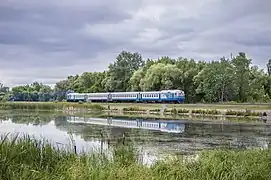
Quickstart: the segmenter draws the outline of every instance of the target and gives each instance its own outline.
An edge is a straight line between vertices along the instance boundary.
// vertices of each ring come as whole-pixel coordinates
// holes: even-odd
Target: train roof
[[[111,92],[111,94],[124,94],[122,93],[130,94],[141,93],[139,92]]]
[[[84,93],[87,95],[95,95],[93,94],[97,95],[101,95],[110,94],[107,92],[103,92],[101,93]]]
[[[141,91],[125,92],[108,92],[92,93],[67,93],[70,95],[76,95],[80,94],[89,95],[103,95],[111,93],[112,94],[128,94],[143,93],[147,94],[154,93],[166,93],[171,92],[169,93],[183,92],[183,90],[163,90],[159,91]]]
[[[161,92],[179,92],[183,90],[181,90],[161,90]]]

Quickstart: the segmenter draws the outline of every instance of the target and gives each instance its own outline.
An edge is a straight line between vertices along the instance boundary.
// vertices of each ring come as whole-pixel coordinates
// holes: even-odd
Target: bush
[[[195,114],[209,114],[216,115],[221,114],[221,112],[215,109],[208,110],[207,108],[207,110],[201,109],[195,109],[197,110],[192,110],[192,113]]]
[[[160,112],[160,109],[151,109],[150,112]]]
[[[126,107],[128,108],[123,108],[123,111],[127,111],[125,112],[131,111],[140,112],[144,112],[148,110],[138,107]]]
[[[227,110],[226,113],[226,115],[230,115],[243,116],[259,116],[262,114],[260,112],[248,111],[250,110],[243,111],[239,111]]]
[[[187,109],[178,109],[178,113],[182,114],[187,113],[189,113],[189,110]]]

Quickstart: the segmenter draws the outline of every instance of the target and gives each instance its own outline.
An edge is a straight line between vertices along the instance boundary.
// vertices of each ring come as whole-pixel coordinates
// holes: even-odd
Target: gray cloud
[[[271,43],[271,28],[269,21],[271,14],[268,8],[271,4],[268,0],[241,0],[237,1],[229,0],[192,0],[188,1],[180,0],[133,0],[129,1],[122,0],[108,1],[102,0],[98,1],[76,0],[60,0],[56,1],[52,0],[43,1],[39,0],[3,0],[0,5],[0,80],[9,85],[23,84],[38,80],[48,84],[52,84],[68,75],[79,74],[85,71],[102,71],[106,69],[109,63],[114,61],[115,57],[123,50],[140,52],[146,58],[157,58],[161,56],[184,57],[194,58],[198,60],[211,60],[244,51],[253,59],[253,63],[263,68],[270,57]]]

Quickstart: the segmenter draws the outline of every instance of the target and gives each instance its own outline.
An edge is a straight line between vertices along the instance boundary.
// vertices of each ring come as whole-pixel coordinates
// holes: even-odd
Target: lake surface
[[[7,133],[19,133],[22,135],[25,133],[38,138],[46,138],[59,146],[68,147],[71,145],[71,139],[73,139],[78,151],[98,151],[108,149],[119,141],[129,142],[133,142],[136,148],[141,150],[142,157],[149,161],[153,161],[169,154],[192,154],[204,149],[227,148],[251,148],[255,147],[262,148],[268,148],[271,138],[271,124],[258,122],[237,122],[225,121],[221,122],[204,120],[205,121],[197,121],[181,119],[168,121],[164,120],[136,119],[133,120],[129,119],[109,117],[107,118],[97,118],[94,114],[93,117],[59,115],[42,112],[24,112],[14,111],[12,112],[0,112],[0,135]]]

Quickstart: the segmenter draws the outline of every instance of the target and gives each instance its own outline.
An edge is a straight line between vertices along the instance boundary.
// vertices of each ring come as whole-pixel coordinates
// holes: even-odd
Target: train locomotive
[[[183,103],[185,99],[185,95],[184,91],[180,90],[162,90],[160,91],[154,91],[132,92],[116,92],[94,93],[68,93],[67,96],[67,101],[70,102],[80,102],[78,101],[87,102],[136,102],[141,103],[139,102],[158,103]]]

